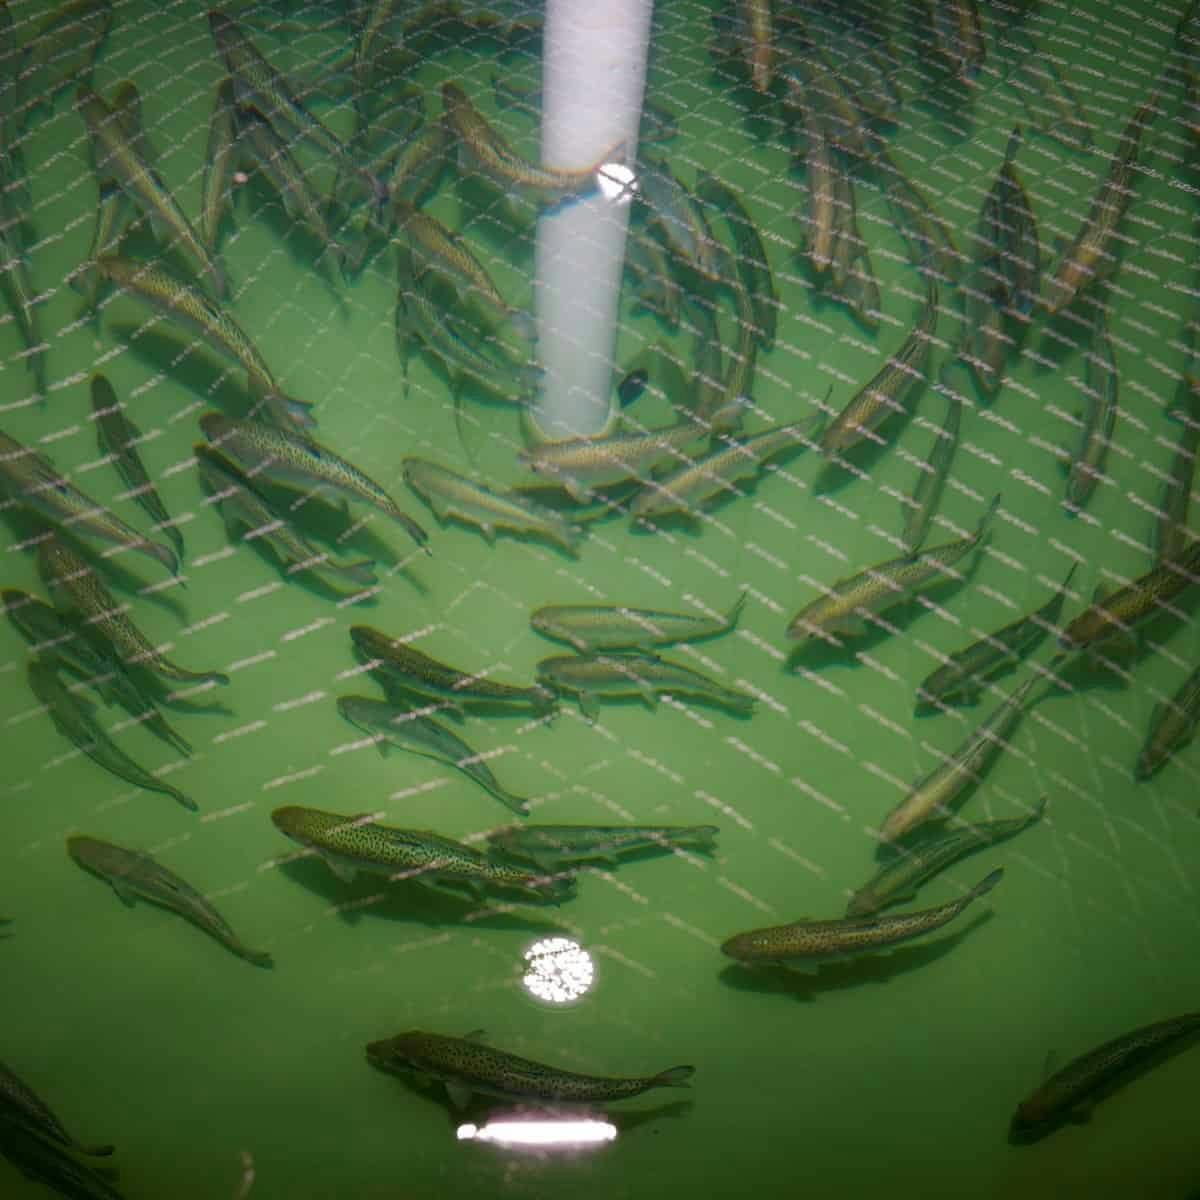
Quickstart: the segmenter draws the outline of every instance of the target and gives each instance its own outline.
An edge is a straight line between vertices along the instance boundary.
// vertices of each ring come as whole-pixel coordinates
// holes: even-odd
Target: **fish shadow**
[[[925,967],[941,959],[976,928],[992,919],[991,911],[980,914],[957,931],[925,943],[866,954],[848,961],[822,963],[816,972],[811,974],[780,966],[749,967],[741,964],[732,964],[720,972],[721,981],[737,990],[771,994],[787,994],[802,1002],[812,1002],[821,994],[838,992],[871,984],[883,984],[909,971]]]
[[[457,925],[514,932],[553,933],[564,934],[569,932],[565,926],[549,918],[481,908],[481,902],[464,891],[461,899],[412,879],[391,881],[361,872],[350,882],[341,881],[317,858],[304,858],[281,863],[280,868],[288,878],[325,900],[348,924],[354,924],[365,914],[384,919],[438,928]]]
[[[287,255],[297,265],[309,270],[325,285],[343,315],[348,313],[347,301],[337,286],[339,268],[332,262],[333,254],[325,249],[313,231],[307,228],[299,218],[294,219],[288,215],[283,200],[254,171],[244,189],[246,193],[246,219],[264,224],[271,232],[276,243],[286,248]],[[338,243],[342,231],[330,221],[329,229],[333,242]]]

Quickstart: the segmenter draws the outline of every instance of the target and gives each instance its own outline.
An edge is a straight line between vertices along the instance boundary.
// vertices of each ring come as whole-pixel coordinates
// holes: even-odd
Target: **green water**
[[[1187,749],[1150,782],[1135,782],[1132,769],[1153,709],[1196,665],[1200,639],[1195,623],[1153,626],[1127,686],[1107,678],[1038,704],[968,805],[971,818],[1014,816],[1047,794],[1047,817],[1017,839],[947,871],[921,897],[941,904],[1003,864],[1004,882],[953,928],[910,948],[793,977],[735,969],[717,948],[734,931],[837,913],[872,870],[876,828],[915,777],[957,746],[989,706],[914,719],[914,687],[945,653],[1043,603],[1073,560],[1081,564],[1067,616],[1080,612],[1096,583],[1140,576],[1177,427],[1165,417],[1188,361],[1184,324],[1195,315],[1195,158],[1169,92],[1147,142],[1109,309],[1123,406],[1105,479],[1081,519],[1067,516],[1052,446],[1069,439],[1082,367],[1080,324],[1039,320],[991,409],[971,403],[934,540],[971,527],[997,492],[1002,516],[969,581],[892,614],[897,633],[789,660],[785,623],[826,584],[896,554],[902,507],[943,409],[930,390],[863,477],[830,478],[814,455],[790,459],[699,527],[644,534],[615,519],[593,527],[576,561],[539,544],[436,523],[402,487],[399,458],[417,453],[466,469],[446,380],[414,356],[406,393],[393,340],[395,278],[385,254],[349,288],[327,282],[265,189],[241,197],[222,252],[236,287],[232,308],[288,391],[318,403],[319,437],[392,491],[432,529],[433,557],[413,556],[402,532],[375,516],[351,544],[386,567],[378,600],[356,608],[293,583],[247,546],[232,550],[188,460],[202,410],[243,404],[240,377],[160,327],[139,337],[144,310],[118,297],[93,330],[64,279],[88,252],[96,197],[84,128],[65,96],[36,116],[27,150],[34,194],[32,267],[49,342],[50,402],[32,407],[16,330],[0,324],[2,429],[44,449],[94,497],[112,502],[122,488],[96,457],[87,378],[102,368],[150,440],[142,452],[188,542],[187,586],[136,598],[135,619],[184,666],[228,670],[232,685],[203,694],[214,710],[167,714],[197,749],[169,778],[199,802],[199,815],[113,779],[61,740],[24,685],[25,644],[0,623],[4,862],[0,1056],[42,1094],[79,1138],[114,1141],[125,1196],[226,1200],[253,1176],[252,1197],[662,1196],[1184,1197],[1200,1184],[1193,1112],[1200,1058],[1183,1053],[1105,1101],[1091,1120],[1027,1148],[1007,1144],[1007,1121],[1054,1051],[1060,1064],[1115,1034],[1199,1007],[1197,756]],[[337,694],[373,689],[355,670],[347,627],[363,620],[456,664],[520,682],[551,649],[528,628],[529,611],[551,601],[724,609],[744,587],[751,595],[736,633],[674,652],[681,661],[763,697],[750,721],[684,703],[607,705],[593,727],[569,704],[552,724],[518,718],[473,719],[461,730],[511,790],[534,797],[535,821],[713,823],[722,831],[714,857],[645,860],[582,875],[578,897],[559,909],[478,905],[367,877],[347,885],[278,834],[267,817],[283,803],[361,814],[472,841],[509,818],[490,797],[432,762],[360,747],[333,707]],[[795,250],[802,197],[782,132],[746,121],[750,92],[711,73],[709,9],[675,2],[657,8],[650,90],[683,114],[668,160],[688,182],[703,167],[740,189],[766,240],[783,304],[776,349],[760,356],[753,401],[776,420],[801,419],[826,395],[839,408],[905,338],[925,295],[880,197],[859,189],[859,219],[884,290],[885,325],[874,338],[816,295]],[[603,1150],[544,1160],[458,1140],[448,1105],[366,1065],[364,1045],[412,1027],[459,1035],[483,1027],[494,1045],[585,1072],[637,1075],[694,1063],[691,1091],[653,1092],[613,1109],[621,1136]],[[1097,127],[1097,154],[1078,157],[1031,133],[1017,160],[1047,244],[1074,235],[1128,117],[1152,88],[1179,6],[1039,5],[1028,28],[1058,55]],[[220,73],[201,6],[119,6],[94,74],[101,93],[134,78],[164,175],[189,213],[197,213],[211,95]],[[893,153],[959,234],[971,231],[1021,106],[986,68],[971,96],[951,95],[912,71]],[[211,898],[246,942],[274,953],[274,971],[255,970],[170,914],[141,903],[131,910],[68,859],[63,840],[76,831],[149,851]],[[595,955],[598,983],[581,1003],[558,1012],[533,1004],[520,985],[522,950],[544,932],[568,932]],[[468,237],[516,303],[528,302],[531,251],[446,182],[429,209]],[[513,409],[470,405],[464,436],[486,479],[515,483],[521,434]],[[459,79],[487,110],[493,48],[442,53],[417,80]],[[22,519],[8,512],[3,584],[41,592]],[[255,38],[281,68],[304,69],[339,34]],[[625,304],[618,357],[624,363],[666,333]],[[120,743],[150,769],[172,762],[162,743],[134,729]],[[958,336],[954,297],[944,293],[935,369]],[[46,1195],[0,1160],[0,1196]],[[649,394],[634,411],[648,427],[671,419],[666,400]],[[503,127],[521,150],[536,151],[532,124],[509,114]],[[907,12],[894,18],[903,54],[917,50]],[[321,110],[332,126],[350,128],[345,108]]]

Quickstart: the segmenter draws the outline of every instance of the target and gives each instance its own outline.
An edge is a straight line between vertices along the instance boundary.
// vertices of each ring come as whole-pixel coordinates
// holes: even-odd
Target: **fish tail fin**
[[[1078,560],[1072,563],[1067,575],[1060,586],[1059,593],[1066,593],[1070,586],[1079,565]]]
[[[1004,867],[999,867],[993,871],[971,890],[969,894],[969,899],[974,900],[987,893],[999,883],[1004,874]]]
[[[690,1065],[681,1065],[666,1070],[653,1077],[652,1086],[683,1088],[690,1088],[690,1078],[694,1075],[695,1067]]]
[[[1011,164],[1023,140],[1023,126],[1018,122],[1014,127],[1010,136],[1005,155],[1005,164]]]
[[[1183,405],[1170,408],[1169,414],[1172,419],[1188,424],[1200,424],[1200,378],[1189,374],[1185,374],[1186,396]]]
[[[168,793],[182,806],[189,811],[193,812],[198,811],[199,806],[193,799],[177,789],[167,785]]]
[[[726,619],[726,625],[729,630],[733,630],[736,626],[739,620],[749,594],[749,587],[744,587],[736,601],[729,612]]]
[[[991,525],[999,509],[1001,493],[996,493],[989,506],[981,518],[977,526],[975,537],[977,544],[981,544],[989,535]]]
[[[252,950],[243,946],[238,948],[238,955],[255,966],[266,968],[271,968],[275,965],[271,954],[267,952]]]

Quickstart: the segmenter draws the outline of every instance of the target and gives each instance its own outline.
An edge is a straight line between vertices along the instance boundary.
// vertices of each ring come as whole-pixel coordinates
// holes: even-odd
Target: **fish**
[[[105,376],[96,373],[91,380],[91,398],[99,452],[109,458],[132,496],[152,520],[156,530],[160,529],[171,539],[177,559],[181,562],[184,554],[183,536],[167,511],[153,484],[137,449],[137,444],[145,440],[141,432],[127,415],[113,388]]]
[[[1059,638],[1060,649],[1067,653],[1093,648],[1110,639],[1120,638],[1130,633],[1163,610],[1171,610],[1172,602],[1190,586],[1200,580],[1200,540],[1196,540],[1185,554],[1178,559],[1164,560],[1143,575],[1115,591],[1096,599],[1088,609],[1070,622]]]
[[[901,347],[823,430],[819,443],[820,452],[828,459],[844,454],[865,439],[880,441],[875,432],[892,414],[903,411],[911,396],[925,380],[925,367],[928,362],[938,320],[938,288],[931,275],[927,281],[926,302],[917,323]]]
[[[81,1162],[70,1153],[22,1127],[0,1123],[0,1153],[27,1179],[42,1183],[57,1195],[77,1200],[125,1200],[124,1194],[117,1191],[99,1171]]]
[[[1188,376],[1186,380],[1186,407],[1173,409],[1170,414],[1181,426],[1168,478],[1165,482],[1154,530],[1155,563],[1159,564],[1181,557],[1194,540],[1188,529],[1188,514],[1195,471],[1197,453],[1200,449],[1200,380]]]
[[[384,876],[391,880],[410,878],[435,888],[453,884],[481,897],[487,888],[518,891],[532,900],[558,902],[574,895],[575,883],[570,876],[552,877],[522,864],[484,854],[461,843],[429,831],[400,828],[378,823],[372,815],[347,816],[309,808],[285,806],[271,812],[271,821],[281,833],[318,854],[339,879],[349,883],[359,872]]]
[[[908,601],[920,590],[959,576],[949,569],[983,544],[999,504],[998,494],[981,518],[974,533],[967,537],[922,551],[914,556],[905,555],[885,562],[837,582],[793,618],[787,628],[787,637],[806,642],[817,638],[839,644],[842,637],[863,637],[874,617],[899,604]]]
[[[776,54],[771,9],[771,0],[738,0],[738,11],[742,32],[743,52],[750,70],[753,89],[763,95],[770,93]]]
[[[78,534],[114,544],[122,549],[141,553],[155,560],[178,578],[180,572],[180,561],[171,547],[150,540],[140,534],[107,508],[78,489],[63,476],[49,459],[37,451],[27,447],[0,431],[0,489],[15,503],[32,511],[52,524]]]
[[[782,73],[787,90],[785,106],[805,112],[807,121],[809,114],[831,144],[847,155],[865,162],[874,162],[881,151],[880,139],[863,118],[862,113],[852,98],[845,80],[835,71],[814,42],[808,38],[802,52],[792,54]]]
[[[177,913],[209,935],[234,954],[256,966],[266,968],[273,967],[273,958],[268,952],[253,950],[240,940],[225,920],[205,897],[187,882],[146,853],[121,847],[89,836],[75,835],[67,839],[67,849],[70,856],[78,865],[111,885],[118,898],[130,908],[140,898]]]
[[[218,246],[223,219],[232,206],[232,194],[235,158],[238,144],[238,132],[235,111],[235,100],[232,80],[225,76],[217,85],[210,119],[202,187],[200,233],[203,243],[215,255]]]
[[[218,299],[226,294],[227,286],[223,269],[199,237],[157,170],[146,158],[137,141],[131,140],[123,126],[107,103],[87,85],[81,85],[77,94],[77,107],[87,126],[93,149],[98,178],[112,178],[149,220],[157,235],[168,248],[177,247],[187,255],[209,282]]]
[[[823,920],[804,920],[789,924],[746,931],[730,937],[720,946],[723,953],[745,965],[778,965],[801,970],[817,968],[822,962],[854,957],[863,954],[887,950],[943,927],[956,918],[977,899],[991,890],[1003,878],[1004,868],[997,868],[958,900],[921,911],[889,916],[872,916]]]
[[[168,724],[155,704],[137,685],[110,654],[103,653],[89,641],[83,630],[56,609],[31,594],[18,589],[2,589],[0,598],[9,619],[37,656],[54,666],[70,672],[94,689],[106,704],[119,703],[136,721],[184,756],[192,754],[191,745]]]
[[[591,722],[598,718],[597,698],[638,697],[651,709],[657,707],[661,695],[686,695],[731,711],[742,716],[750,716],[756,702],[754,696],[724,686],[702,674],[680,664],[654,656],[631,654],[553,656],[540,661],[537,666],[538,682],[555,691],[574,695],[584,716]]]
[[[626,243],[626,270],[632,275],[636,292],[636,305],[656,316],[671,330],[678,329],[681,320],[683,299],[681,289],[672,272],[671,262],[658,239],[631,228]]]
[[[915,555],[926,539],[931,522],[938,509],[946,481],[958,446],[962,407],[962,400],[952,391],[948,390],[944,393],[947,401],[947,413],[926,462],[922,466],[910,499],[901,540],[909,555]]]
[[[934,49],[948,65],[953,75],[964,84],[974,84],[986,60],[986,48],[981,19],[976,0],[930,0],[931,29]]]
[[[29,254],[22,231],[25,218],[17,208],[19,187],[13,187],[11,193],[7,191],[4,168],[0,165],[0,283],[9,296],[11,309],[25,346],[24,357],[33,376],[37,393],[43,404],[49,394],[46,373],[46,352],[48,345],[42,331],[38,307],[43,297],[38,294],[30,271]],[[0,152],[8,153],[7,148],[0,144]]]
[[[1035,651],[1049,633],[1055,630],[1078,564],[1073,562],[1063,582],[1046,603],[1034,612],[1021,617],[950,655],[946,661],[927,676],[917,689],[919,711],[928,706],[961,703],[972,705],[977,703],[987,681],[1018,666],[1020,662]]]
[[[723,615],[712,616],[610,605],[547,605],[534,610],[530,618],[531,628],[542,636],[567,643],[584,655],[613,650],[635,650],[650,653],[657,647],[719,636],[736,628],[748,594],[744,589],[729,611]]]
[[[1019,96],[1031,123],[1037,130],[1071,149],[1089,153],[1094,149],[1094,129],[1076,95],[1066,82],[1054,59],[1033,46],[1006,82]]]
[[[585,196],[596,190],[606,165],[619,162],[625,157],[624,143],[616,145],[594,165],[582,170],[559,170],[539,167],[518,155],[475,107],[463,89],[453,82],[444,82],[441,90],[446,128],[457,144],[461,161],[505,192],[516,192],[540,204],[551,205]]]
[[[961,277],[965,260],[948,225],[936,211],[923,191],[913,183],[884,150],[878,150],[871,160],[884,176],[883,196],[893,215],[897,230],[905,240],[913,266],[934,273],[944,281],[956,284]]]
[[[576,500],[587,500],[594,489],[634,480],[644,480],[655,465],[666,458],[680,458],[687,447],[706,436],[703,426],[687,419],[666,428],[637,433],[620,433],[605,437],[579,438],[546,443],[535,448],[521,451],[518,457],[522,467],[535,475],[560,485]]]
[[[355,625],[350,628],[350,635],[356,649],[365,661],[403,691],[438,701],[448,701],[456,708],[471,704],[528,707],[541,712],[553,706],[553,696],[540,686],[518,686],[491,680],[483,672],[467,673],[432,658],[402,638],[393,638],[369,626]]]
[[[1098,306],[1092,328],[1090,345],[1087,352],[1083,387],[1085,406],[1078,443],[1070,455],[1066,488],[1065,505],[1069,512],[1077,513],[1086,505],[1104,472],[1118,412],[1118,373],[1103,308]]]
[[[308,410],[311,406],[283,395],[264,360],[248,336],[227,312],[191,284],[157,265],[136,262],[118,255],[101,255],[94,264],[102,277],[122,291],[193,334],[223,357],[246,370],[252,393],[258,397],[276,421],[289,427],[296,425],[307,427],[315,423]]]
[[[490,850],[513,857],[527,859],[545,871],[556,871],[577,863],[599,860],[615,867],[621,854],[681,849],[709,853],[715,848],[716,826],[655,826],[527,825],[510,827],[487,834]]]
[[[897,904],[912,900],[921,886],[945,869],[971,854],[1009,839],[1040,820],[1045,810],[1047,800],[1043,797],[1026,815],[1016,818],[976,823],[966,823],[939,835],[932,836],[900,851],[851,897],[846,912],[846,917],[861,917],[870,915]]]
[[[229,683],[229,677],[217,671],[193,672],[180,667],[166,658],[146,637],[127,614],[128,605],[120,605],[104,583],[81,556],[63,539],[51,534],[40,541],[37,552],[37,565],[42,578],[58,606],[76,614],[85,625],[91,627],[112,646],[119,659],[127,665],[137,665],[170,680],[188,683]]]
[[[28,1131],[65,1149],[92,1157],[106,1157],[113,1154],[115,1147],[110,1144],[82,1143],[71,1135],[45,1101],[6,1064],[0,1061],[0,1124],[16,1123]]]
[[[908,836],[922,824],[948,816],[954,805],[968,789],[979,782],[1009,745],[1016,728],[1030,705],[1030,692],[1043,678],[1035,672],[991,711],[952,754],[943,756],[941,762],[916,783],[905,798],[888,814],[879,831],[880,843],[889,844]]]
[[[651,481],[639,492],[630,508],[632,523],[651,523],[655,519],[670,514],[680,514],[694,519],[700,517],[706,503],[716,497],[738,497],[747,494],[737,483],[746,477],[759,475],[769,461],[785,453],[804,451],[817,445],[813,440],[825,416],[819,413],[809,420],[781,425],[740,440],[724,438],[727,444],[701,458],[685,463],[670,473]]]
[[[400,524],[424,553],[429,553],[427,532],[393,500],[382,487],[358,468],[319,443],[295,430],[286,430],[257,421],[234,421],[214,411],[201,416],[199,423],[210,443],[252,480],[261,476],[267,481],[310,494],[334,495],[366,503]]]
[[[1017,125],[1011,133],[1004,160],[997,177],[995,192],[998,227],[999,265],[1006,284],[1006,299],[1018,314],[1026,317],[1034,308],[1041,290],[1042,251],[1036,218],[1028,195],[1015,166],[1015,157],[1023,138],[1023,129]]]
[[[440,761],[458,770],[515,813],[524,817],[529,812],[527,800],[503,787],[480,755],[449,729],[429,717],[392,703],[361,696],[341,696],[337,702],[339,715],[374,741],[384,757],[391,747]]]
[[[197,803],[177,788],[143,769],[122,750],[97,723],[92,714],[88,702],[64,685],[53,665],[33,657],[27,667],[28,682],[38,702],[46,707],[53,723],[59,733],[106,771],[138,787],[169,796],[189,811],[197,811]]]
[[[1018,1105],[1010,1124],[1009,1141],[1016,1143],[1034,1141],[1072,1120],[1086,1120],[1090,1107],[1136,1073],[1140,1066],[1158,1064],[1167,1048],[1189,1041],[1200,1029],[1200,1011],[1145,1026],[1111,1040],[1074,1060],[1056,1072]]]
[[[345,563],[314,545],[282,515],[276,511],[207,446],[199,445],[193,448],[201,476],[209,490],[213,502],[219,506],[227,534],[232,539],[240,537],[246,543],[261,541],[269,546],[287,576],[302,572],[310,572],[326,584],[338,590],[368,591],[379,587],[373,561],[369,558]]]
[[[879,327],[882,304],[881,294],[870,257],[869,246],[859,230],[854,179],[844,163],[834,155],[830,180],[832,186],[835,224],[827,291],[832,298],[844,304],[862,325],[872,332]]]
[[[720,275],[718,257],[721,248],[708,226],[703,210],[691,193],[663,162],[655,160],[644,164],[638,178],[639,193],[647,207],[649,218],[661,231],[669,247],[682,262],[706,279],[716,281]]]
[[[399,1074],[413,1074],[442,1081],[451,1100],[457,1107],[465,1107],[474,1093],[520,1102],[600,1104],[627,1099],[658,1087],[688,1087],[695,1068],[689,1065],[675,1067],[648,1077],[607,1077],[588,1075],[542,1063],[484,1045],[477,1039],[455,1037],[413,1030],[366,1046],[367,1061],[381,1070]]]
[[[32,110],[40,102],[52,102],[63,88],[78,81],[90,79],[96,56],[113,22],[114,14],[109,0],[68,0],[49,13],[28,34],[26,41],[27,62],[20,81],[28,109]]]
[[[578,554],[579,532],[560,512],[513,492],[501,493],[427,459],[409,456],[402,459],[402,468],[405,481],[429,506],[438,520],[444,524],[449,517],[477,526],[489,543],[494,541],[496,530],[500,528],[545,539],[575,558]]]
[[[391,206],[400,203],[420,207],[437,187],[448,164],[451,138],[445,126],[441,121],[424,124],[388,158],[379,171]],[[388,207],[387,211],[395,213],[394,207]]]
[[[1063,312],[1084,292],[1106,278],[1118,261],[1111,248],[1118,228],[1134,196],[1135,168],[1139,155],[1141,138],[1157,106],[1157,93],[1151,101],[1139,107],[1128,123],[1111,160],[1108,172],[1093,198],[1088,215],[1072,242],[1064,249],[1040,299],[1041,305],[1051,317]]]
[[[1190,743],[1194,735],[1197,723],[1200,719],[1200,668],[1196,668],[1186,679],[1169,701],[1156,703],[1151,718],[1150,727],[1135,767],[1135,777],[1140,780],[1149,779],[1171,759],[1177,751]]]

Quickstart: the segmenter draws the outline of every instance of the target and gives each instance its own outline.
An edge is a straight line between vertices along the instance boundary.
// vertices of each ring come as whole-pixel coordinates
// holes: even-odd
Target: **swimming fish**
[[[939,506],[942,493],[958,446],[962,406],[962,400],[952,391],[946,391],[947,413],[927,460],[922,466],[911,496],[901,540],[910,555],[917,553],[927,537],[929,527]]]
[[[1178,750],[1190,743],[1194,735],[1197,723],[1200,719],[1200,668],[1196,668],[1187,678],[1169,701],[1156,704],[1152,714],[1150,728],[1135,768],[1135,774],[1138,779],[1148,779],[1170,760]]]
[[[1069,511],[1076,512],[1086,505],[1098,482],[1103,476],[1118,412],[1118,377],[1113,349],[1108,333],[1103,307],[1097,307],[1086,359],[1084,385],[1085,409],[1078,441],[1069,461],[1065,503]]]
[[[1181,557],[1194,540],[1188,531],[1188,515],[1198,452],[1200,448],[1200,380],[1189,377],[1186,381],[1187,405],[1170,413],[1181,425],[1168,479],[1164,483],[1163,496],[1154,530],[1155,564]]]
[[[130,907],[140,898],[175,912],[214,938],[234,954],[259,967],[273,967],[272,955],[246,946],[207,899],[187,882],[145,853],[128,849],[90,837],[77,835],[67,838],[67,851],[78,865],[109,883],[120,900]]]
[[[804,920],[790,924],[747,931],[727,939],[721,946],[722,953],[747,965],[774,964],[802,970],[817,967],[820,963],[888,949],[941,928],[960,915],[972,902],[992,889],[1002,878],[1005,869],[997,868],[960,899],[930,909],[890,916],[873,916],[812,921]]]
[[[112,1144],[93,1144],[81,1143],[68,1133],[57,1116],[35,1091],[4,1063],[0,1061],[0,1124],[16,1122],[33,1133],[66,1149],[90,1156],[106,1157],[112,1154],[115,1148]]]
[[[233,81],[226,77],[221,80],[216,87],[210,120],[202,187],[200,234],[203,242],[210,252],[215,253],[219,240],[223,218],[232,206],[232,190],[234,178],[235,153],[238,140]]]
[[[655,850],[671,851],[677,848],[708,853],[714,849],[717,826],[561,825],[537,825],[523,824],[488,833],[488,842],[492,850],[534,862],[540,868],[547,871],[557,871],[576,863],[599,860],[615,866],[622,854]]]
[[[631,1098],[656,1087],[686,1087],[695,1069],[691,1066],[676,1066],[653,1076],[616,1078],[587,1075],[533,1061],[507,1052],[491,1048],[476,1040],[412,1030],[366,1046],[367,1060],[376,1067],[394,1073],[409,1073],[442,1081],[453,1103],[463,1108],[475,1093],[514,1101],[557,1102],[574,1104],[605,1103]]]
[[[568,643],[581,653],[588,654],[610,650],[638,650],[649,653],[656,647],[716,636],[730,631],[736,627],[748,593],[743,591],[728,613],[717,617],[613,605],[547,605],[536,609],[530,616],[530,626],[543,636]]]

